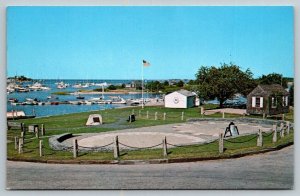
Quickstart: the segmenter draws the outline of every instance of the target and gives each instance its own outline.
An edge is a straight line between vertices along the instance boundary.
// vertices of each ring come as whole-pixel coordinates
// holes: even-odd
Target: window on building
[[[255,107],[260,107],[260,97],[256,97],[256,101],[255,104],[256,102]]]
[[[263,108],[263,97],[252,97],[252,107],[255,108]]]
[[[277,106],[277,99],[274,97],[272,97],[271,100],[271,106],[272,108],[276,108]]]

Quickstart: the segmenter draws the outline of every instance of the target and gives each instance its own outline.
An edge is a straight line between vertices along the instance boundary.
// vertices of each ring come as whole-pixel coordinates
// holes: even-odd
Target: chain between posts
[[[78,147],[85,149],[92,149],[93,150],[100,149],[111,145],[115,142],[111,142],[111,143],[101,146],[91,147],[86,147],[78,145]]]
[[[233,142],[235,141],[229,141],[228,139],[224,139],[225,142],[232,143],[245,143],[253,140],[257,138],[257,136],[254,136],[254,137],[244,141],[239,141]]]
[[[120,142],[119,143],[119,144],[129,148],[140,149],[148,149],[160,146],[164,143],[160,143],[156,145],[145,147],[136,147],[127,145]]]

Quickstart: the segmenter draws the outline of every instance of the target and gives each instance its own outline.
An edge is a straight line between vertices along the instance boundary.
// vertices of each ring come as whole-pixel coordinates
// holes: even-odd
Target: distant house
[[[271,85],[258,85],[247,97],[247,113],[252,114],[257,114],[274,115],[279,114],[288,113],[289,109],[289,107],[288,98],[289,94],[281,85],[277,84],[273,84]]]
[[[136,88],[136,83],[133,81],[130,83],[125,84],[125,88]]]
[[[196,96],[195,94],[189,91],[185,90],[181,90],[170,93],[169,95],[165,95],[165,107],[168,108],[190,108],[195,106],[195,102]]]

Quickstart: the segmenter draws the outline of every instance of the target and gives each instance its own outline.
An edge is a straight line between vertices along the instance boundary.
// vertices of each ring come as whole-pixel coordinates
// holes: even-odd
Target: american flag
[[[146,66],[150,66],[150,63],[144,60],[143,61],[143,66],[148,67]]]

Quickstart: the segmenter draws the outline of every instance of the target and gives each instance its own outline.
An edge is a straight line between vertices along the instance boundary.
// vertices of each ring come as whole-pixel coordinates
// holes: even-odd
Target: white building
[[[194,107],[195,105],[195,103],[196,95],[189,91],[185,90],[178,90],[180,91],[176,91],[165,96],[165,107],[168,108],[187,108]]]

